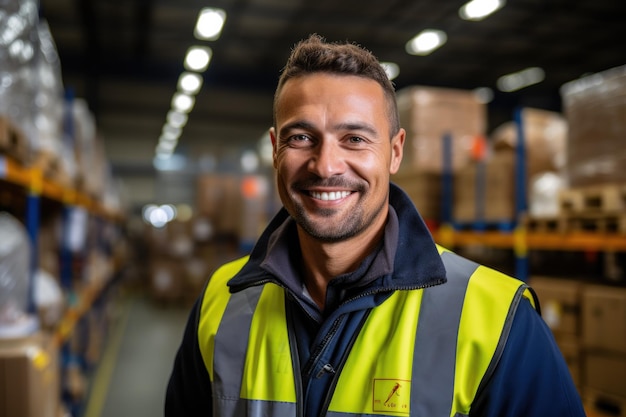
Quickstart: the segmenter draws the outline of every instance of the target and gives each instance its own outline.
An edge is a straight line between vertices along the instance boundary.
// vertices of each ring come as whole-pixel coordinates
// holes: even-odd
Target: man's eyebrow
[[[299,129],[302,130],[306,130],[310,131],[315,129],[313,124],[306,121],[302,120],[300,121],[295,121],[291,123],[285,125],[280,128],[279,133],[279,137],[283,137],[289,133],[290,131]]]
[[[374,126],[364,122],[345,122],[337,124],[332,127],[334,131],[359,131],[367,133],[373,136],[377,136],[379,133]],[[305,120],[299,120],[285,125],[279,129],[279,137],[283,137],[289,134],[290,131],[295,130],[302,130],[311,131],[316,130],[315,125]]]
[[[341,123],[333,126],[334,131],[335,130],[361,131],[362,131],[374,136],[378,135],[377,129],[373,126],[367,123],[361,122],[344,122],[346,123]]]

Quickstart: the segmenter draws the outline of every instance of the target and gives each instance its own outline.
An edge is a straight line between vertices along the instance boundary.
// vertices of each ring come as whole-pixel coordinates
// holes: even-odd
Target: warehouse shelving
[[[81,208],[87,210],[92,215],[114,222],[119,222],[123,218],[121,214],[107,209],[86,194],[75,189],[62,186],[52,180],[45,178],[38,170],[25,167],[10,157],[0,154],[0,182],[16,185],[27,192],[27,211],[25,217],[25,224],[31,240],[33,249],[37,247],[38,221],[40,199],[45,198],[61,204],[67,211],[76,208]],[[63,288],[72,292],[72,296],[77,301],[72,305],[70,305],[65,316],[62,320],[56,335],[57,340],[60,344],[64,342],[72,332],[75,323],[87,312],[94,301],[105,288],[102,283],[81,289],[79,293],[74,293],[71,288],[67,288],[70,284],[66,283]],[[30,295],[29,306],[33,306],[32,291]],[[67,277],[61,276],[62,281]],[[36,260],[36,253],[32,258]],[[33,288],[32,281],[30,287]]]
[[[65,302],[61,319],[52,329],[46,329],[58,349],[61,366],[61,383],[60,400],[73,415],[79,415],[83,404],[67,391],[65,384],[67,367],[77,364],[87,371],[94,364],[89,361],[84,350],[75,351],[76,339],[84,340],[89,329],[89,320],[93,317],[101,317],[106,314],[104,301],[107,297],[107,291],[112,288],[123,266],[118,259],[110,258],[115,260],[110,276],[102,276],[97,279],[82,282],[80,276],[88,261],[86,254],[94,245],[111,244],[111,242],[102,242],[103,236],[96,236],[86,242],[83,248],[78,250],[69,248],[66,241],[72,215],[81,210],[92,226],[87,233],[101,235],[106,226],[119,229],[124,218],[122,214],[103,206],[100,202],[86,193],[74,188],[62,185],[50,178],[46,178],[40,170],[24,166],[9,155],[0,155],[0,187],[9,191],[16,198],[15,214],[22,219],[31,242],[31,272],[29,277],[28,312],[34,315],[38,314],[34,298],[35,275],[38,268],[38,248],[41,218],[55,213],[61,217],[62,230],[58,253],[59,267],[59,284],[64,294]]]
[[[441,226],[433,231],[433,237],[439,243],[449,248],[477,245],[494,248],[513,250],[515,257],[515,276],[525,281],[529,279],[528,251],[592,251],[612,253],[626,252],[626,234],[616,232],[586,231],[561,231],[555,230],[547,231],[529,230],[524,221],[527,212],[526,155],[524,125],[522,119],[522,108],[517,108],[514,112],[517,140],[515,150],[515,191],[515,217],[506,228],[498,227],[487,228],[485,222],[480,219],[471,228],[463,228],[456,224],[452,216],[453,194],[452,155],[451,135],[443,135],[442,140],[443,158]]]

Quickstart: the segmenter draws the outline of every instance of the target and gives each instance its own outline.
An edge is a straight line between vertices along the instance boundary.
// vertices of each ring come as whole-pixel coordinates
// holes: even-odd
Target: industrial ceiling
[[[191,144],[204,143],[218,151],[227,146],[246,146],[259,140],[270,125],[272,95],[281,69],[294,43],[312,33],[317,33],[331,41],[349,40],[367,47],[382,61],[394,61],[400,66],[400,74],[394,81],[398,89],[412,85],[426,85],[470,89],[490,86],[496,93],[489,107],[489,129],[511,119],[513,108],[521,105],[560,111],[560,86],[583,75],[626,64],[626,2],[619,0],[511,0],[501,9],[484,20],[476,22],[462,20],[457,13],[464,0],[315,0],[40,0],[41,15],[48,23],[59,53],[65,86],[75,89],[77,95],[86,99],[96,118],[99,130],[106,141],[114,141],[121,137],[143,137],[140,154],[145,154],[145,161],[133,160],[130,165],[148,167],[167,114],[187,49],[193,45],[209,45],[213,51],[211,63],[203,74],[204,83],[179,142],[181,151],[195,149]],[[217,7],[226,10],[227,18],[221,37],[214,41],[198,41],[192,31],[202,7]],[[545,81],[514,93],[498,93],[495,81],[502,75],[535,66],[545,69]],[[405,50],[406,42],[425,27],[444,30],[448,36],[446,45],[427,56],[411,56]],[[120,151],[113,152],[112,167],[121,174],[132,172]]]

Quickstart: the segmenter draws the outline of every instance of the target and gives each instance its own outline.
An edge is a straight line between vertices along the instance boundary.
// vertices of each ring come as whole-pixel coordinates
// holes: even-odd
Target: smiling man
[[[296,45],[280,77],[274,100],[274,126],[270,130],[278,190],[284,207],[269,224],[249,255],[223,266],[214,273],[192,311],[170,378],[165,405],[165,416],[274,416],[278,417],[359,416],[585,416],[579,396],[552,335],[538,313],[538,302],[524,283],[460,257],[436,245],[411,201],[402,190],[390,183],[390,176],[399,169],[406,132],[399,126],[394,89],[376,58],[367,50],[350,43],[331,44],[314,35]]]

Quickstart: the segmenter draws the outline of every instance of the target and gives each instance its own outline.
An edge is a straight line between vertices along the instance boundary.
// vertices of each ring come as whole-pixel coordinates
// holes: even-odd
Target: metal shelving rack
[[[515,257],[515,277],[527,282],[530,273],[529,269],[528,252],[534,250],[577,251],[626,252],[626,235],[615,233],[609,233],[574,231],[561,233],[557,232],[548,232],[528,231],[523,220],[528,208],[527,198],[525,133],[522,118],[522,108],[517,108],[514,113],[514,119],[517,133],[515,179],[515,215],[513,231],[471,230],[455,230],[452,212],[453,200],[452,196],[453,184],[451,146],[451,135],[443,135],[443,148],[444,168],[442,190],[442,224],[433,234],[434,239],[443,246],[451,247],[478,245],[513,250]]]

